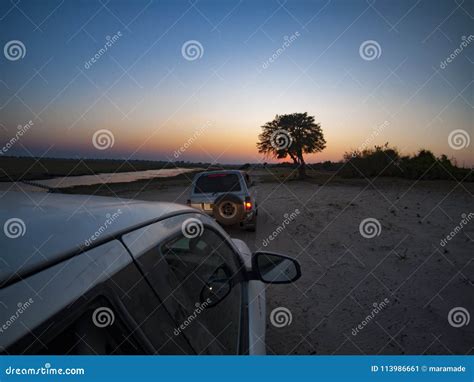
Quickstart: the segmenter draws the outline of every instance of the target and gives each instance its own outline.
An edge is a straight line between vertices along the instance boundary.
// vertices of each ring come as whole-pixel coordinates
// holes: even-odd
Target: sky
[[[321,124],[327,143],[325,151],[307,156],[307,162],[339,161],[346,151],[388,142],[407,155],[424,148],[455,158],[459,165],[474,166],[473,91],[474,33],[472,28],[473,2],[424,0],[388,1],[223,0],[207,1],[106,0],[94,1],[5,1],[0,2],[0,42],[3,53],[0,57],[0,134],[1,154],[51,157],[144,159],[226,163],[245,163],[266,160],[255,148],[261,126],[278,114],[308,112]],[[453,147],[451,140],[453,131],[471,144]],[[17,128],[30,122],[28,129],[19,137]]]

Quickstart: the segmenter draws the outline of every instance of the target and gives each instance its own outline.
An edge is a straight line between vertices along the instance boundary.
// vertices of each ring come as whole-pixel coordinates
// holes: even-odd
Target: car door
[[[173,332],[173,336],[185,338],[198,354],[236,354],[241,352],[243,342],[247,332],[242,324],[245,319],[243,270],[243,265],[228,240],[212,227],[216,224],[207,216],[192,213],[171,217],[124,235],[122,239],[162,303],[174,319],[176,326]]]
[[[187,354],[193,351],[187,342],[172,335],[174,323],[165,309],[161,307],[156,296],[121,242],[116,239],[95,247],[27,277],[13,284],[0,289],[0,322],[5,322],[6,317],[17,317],[8,329],[3,331],[0,336],[0,353],[7,349],[10,354],[117,354]],[[17,301],[26,301],[20,306]]]

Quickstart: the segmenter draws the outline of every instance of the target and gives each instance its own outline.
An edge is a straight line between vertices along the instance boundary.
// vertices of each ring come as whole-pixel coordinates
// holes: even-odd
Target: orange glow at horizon
[[[71,157],[84,155],[88,157],[99,157],[104,154],[111,158],[130,157],[155,158],[159,160],[230,163],[282,162],[292,160],[288,158],[278,160],[258,153],[256,145],[263,124],[273,119],[276,109],[253,111],[240,116],[234,111],[217,110],[209,114],[208,119],[197,113],[166,119],[162,116],[158,118],[148,115],[146,119],[133,118],[118,120],[115,116],[105,121],[99,116],[91,121],[81,121],[69,129],[64,129],[63,125],[70,125],[67,121],[51,123],[45,122],[30,131],[24,140],[46,145],[54,139],[54,144],[71,153]],[[430,121],[432,113],[428,104],[414,111],[408,109],[396,122],[390,121],[385,125],[385,115],[379,111],[360,108],[355,112],[341,115],[340,108],[327,105],[320,113],[308,111],[321,125],[328,146],[321,152],[305,156],[306,163],[329,161],[342,161],[344,153],[355,149],[368,148],[388,142],[392,146],[397,147],[403,155],[413,154],[424,147],[431,150],[438,156],[445,153],[449,158],[455,158],[460,165],[472,165],[472,150],[457,151],[451,150],[446,142],[451,127],[438,122],[434,123],[430,131],[425,128]],[[106,152],[99,152],[92,147],[91,138],[98,128],[110,130],[114,136],[114,145]],[[451,119],[458,122],[457,127],[470,130],[463,116],[452,115]],[[409,126],[413,123],[414,127],[410,132],[410,137],[406,136],[406,130],[401,130],[397,126]],[[282,110],[286,113],[302,111],[293,106]],[[43,129],[47,125],[47,135]]]

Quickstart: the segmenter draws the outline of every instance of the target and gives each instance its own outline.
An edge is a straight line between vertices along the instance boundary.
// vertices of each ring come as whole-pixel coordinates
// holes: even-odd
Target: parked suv
[[[0,222],[3,227],[0,237],[0,354],[265,354],[265,283],[290,283],[300,277],[300,267],[296,260],[270,252],[251,253],[244,241],[231,238],[212,218],[196,209],[177,204],[145,202],[93,196],[7,192],[0,197]]]
[[[235,170],[222,170],[220,171],[209,171],[196,174],[193,181],[190,195],[188,201],[189,206],[202,210],[207,214],[214,217],[221,225],[226,226],[238,224],[245,229],[251,231],[255,231],[258,211],[257,207],[255,186],[246,172]]]

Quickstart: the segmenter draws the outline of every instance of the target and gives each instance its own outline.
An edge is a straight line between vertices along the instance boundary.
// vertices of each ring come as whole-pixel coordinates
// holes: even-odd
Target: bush
[[[472,171],[468,169],[458,168],[448,159],[446,155],[441,155],[438,159],[431,151],[423,149],[413,156],[401,156],[396,148],[390,147],[387,142],[384,146],[376,146],[372,149],[366,149],[362,151],[345,152],[344,157],[345,165],[341,171],[341,176],[348,178],[377,177],[381,176],[388,177],[399,177],[411,179],[418,179],[433,180],[437,179],[474,181],[474,177]]]
[[[400,166],[400,156],[397,149],[389,147],[388,144],[382,146],[376,146],[372,149],[365,149],[362,151],[355,151],[344,154],[344,160],[346,164],[341,172],[341,176],[351,178],[383,176],[402,176]]]

